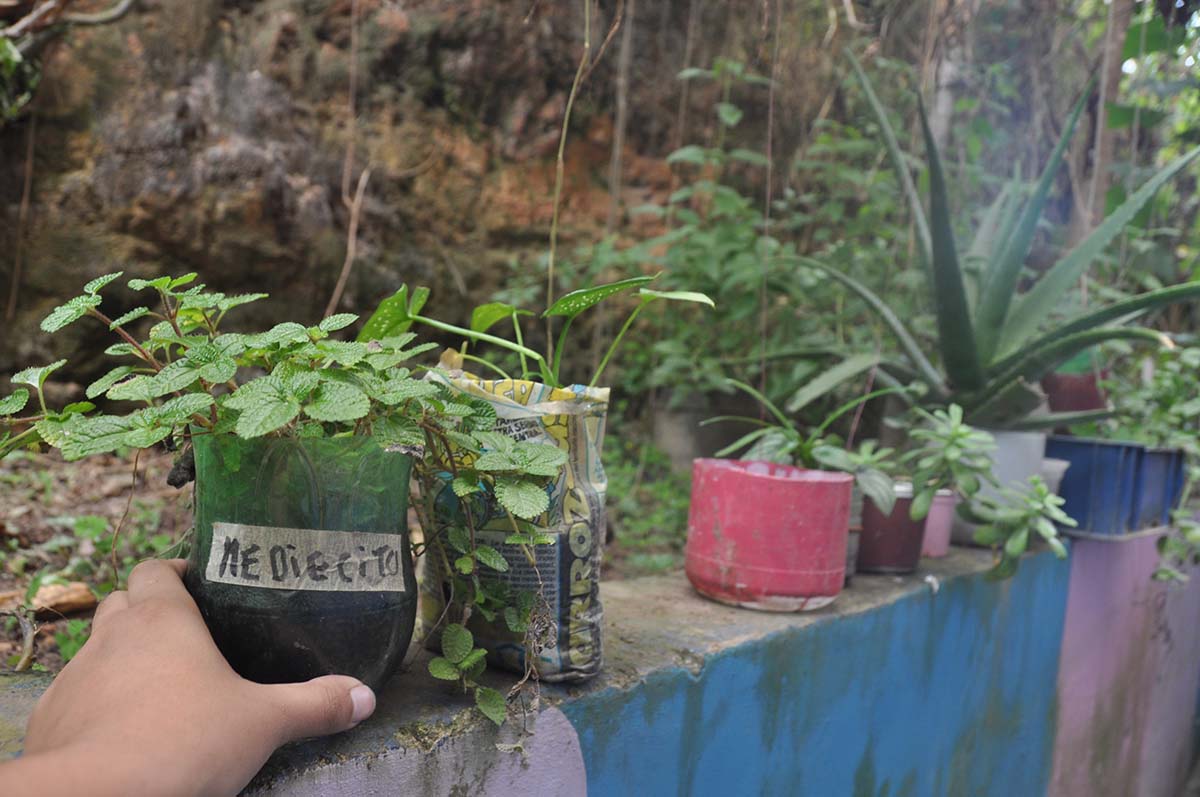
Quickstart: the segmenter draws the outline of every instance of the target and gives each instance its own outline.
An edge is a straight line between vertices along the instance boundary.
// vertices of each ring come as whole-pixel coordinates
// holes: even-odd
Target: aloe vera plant
[[[1030,417],[1043,398],[1036,385],[1043,375],[1079,352],[1111,339],[1163,343],[1164,337],[1151,329],[1125,325],[1144,313],[1167,304],[1200,297],[1200,281],[1150,291],[1049,324],[1053,312],[1104,249],[1128,224],[1161,187],[1200,155],[1200,147],[1187,151],[1159,171],[1055,264],[1035,278],[1027,289],[1019,291],[1022,271],[1052,187],[1090,91],[1077,102],[1045,169],[1026,200],[1019,185],[1008,186],[988,211],[970,249],[963,256],[954,239],[951,210],[941,158],[923,107],[920,112],[929,176],[930,207],[927,215],[888,117],[860,63],[848,52],[854,71],[881,127],[886,147],[914,219],[918,251],[926,268],[937,324],[939,368],[898,315],[873,290],[813,257],[796,257],[798,263],[822,271],[861,297],[893,332],[913,370],[884,363],[880,371],[899,381],[919,380],[928,388],[921,402],[933,406],[961,405],[970,424],[999,428],[1036,428],[1090,419],[1105,413],[1080,413]],[[963,260],[980,265],[978,278],[971,281]]]

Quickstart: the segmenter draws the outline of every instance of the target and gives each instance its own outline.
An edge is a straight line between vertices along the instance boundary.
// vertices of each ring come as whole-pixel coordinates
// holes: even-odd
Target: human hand
[[[370,689],[350,676],[326,676],[303,683],[267,685],[250,682],[237,675],[222,657],[181,580],[186,565],[183,560],[141,562],[130,574],[128,591],[110,594],[97,608],[91,637],[43,695],[28,723],[23,757],[0,766],[0,790],[9,797],[24,795],[231,795],[241,790],[278,746],[296,739],[339,732],[353,727],[373,712],[376,698]]]

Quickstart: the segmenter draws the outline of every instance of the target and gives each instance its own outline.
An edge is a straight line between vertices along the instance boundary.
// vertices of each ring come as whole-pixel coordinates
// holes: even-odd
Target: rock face
[[[8,297],[17,247],[23,267],[15,318],[6,321],[0,343],[0,374],[51,356],[70,356],[78,380],[91,375],[103,335],[84,323],[51,340],[36,330],[44,314],[93,275],[121,268],[133,275],[195,271],[222,292],[265,291],[274,296],[252,321],[318,318],[344,261],[349,212],[343,197],[343,166],[351,140],[356,151],[348,174],[350,194],[362,168],[371,169],[360,220],[358,256],[342,309],[366,311],[405,281],[434,288],[434,313],[460,318],[502,284],[511,287],[517,263],[532,291],[548,232],[558,132],[582,42],[582,4],[528,0],[359,0],[355,121],[350,117],[351,1],[273,0],[145,0],[116,26],[72,30],[43,55],[44,76],[33,113],[32,201],[26,224],[18,224],[31,115],[0,130],[0,296]],[[683,65],[688,1],[665,1],[642,9],[635,25],[623,201],[627,208],[667,195],[672,177],[662,159],[673,143],[680,85],[670,77]],[[616,43],[587,81],[577,105],[567,151],[561,252],[602,232],[610,200],[607,190]],[[693,63],[741,47],[753,62],[763,35],[756,13],[714,8],[697,28]],[[695,140],[712,121],[703,87],[692,93]],[[592,24],[593,52],[612,22],[616,2],[604,2]],[[115,289],[107,307],[114,315],[135,299]],[[743,128],[755,125],[753,108]]]

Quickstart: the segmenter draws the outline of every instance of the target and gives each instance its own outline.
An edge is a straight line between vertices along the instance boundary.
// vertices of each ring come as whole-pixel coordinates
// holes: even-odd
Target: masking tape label
[[[381,591],[404,592],[403,536],[396,534],[281,528],[217,522],[213,526],[212,542],[205,573],[207,581],[272,589],[332,591]]]

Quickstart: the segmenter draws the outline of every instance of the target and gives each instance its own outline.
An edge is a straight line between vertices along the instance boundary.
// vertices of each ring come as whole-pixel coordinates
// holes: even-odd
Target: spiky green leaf
[[[991,360],[998,347],[1012,300],[1017,291],[1018,282],[1051,189],[1093,85],[1089,84],[1074,107],[1061,136],[1039,180],[1035,190],[1025,207],[1009,238],[1000,242],[1000,250],[987,271],[979,304],[976,331],[981,361],[986,364]]]
[[[1151,178],[1070,252],[1053,266],[1019,299],[1006,323],[1002,334],[1000,350],[1002,354],[1008,354],[1018,349],[1032,336],[1101,252],[1130,222],[1163,185],[1200,155],[1200,147],[1196,147],[1178,158]]]
[[[953,217],[939,153],[923,104],[918,102],[920,119],[925,142],[929,172],[931,200],[930,213],[932,256],[930,276],[943,364],[951,383],[958,389],[972,390],[982,383],[982,371],[953,234]]]

